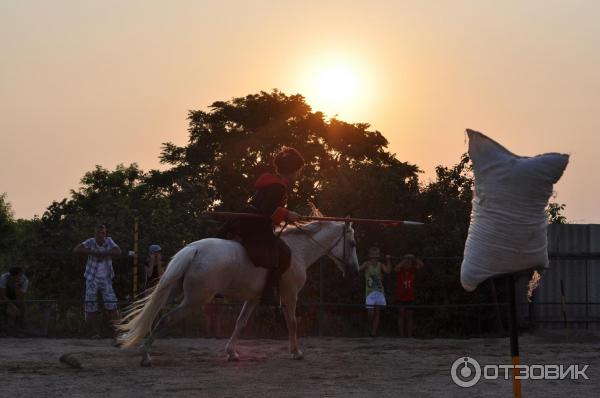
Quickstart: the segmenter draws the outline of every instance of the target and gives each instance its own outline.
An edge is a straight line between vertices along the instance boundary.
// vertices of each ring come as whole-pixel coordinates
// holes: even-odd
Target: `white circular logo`
[[[475,359],[468,357],[461,357],[454,362],[451,368],[451,376],[454,383],[459,386],[465,388],[473,386],[480,380],[481,376],[481,368],[479,364]]]

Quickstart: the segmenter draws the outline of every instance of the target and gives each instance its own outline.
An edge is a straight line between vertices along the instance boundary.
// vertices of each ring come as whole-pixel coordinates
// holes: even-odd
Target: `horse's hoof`
[[[291,358],[294,360],[302,360],[304,357],[303,352],[299,350],[296,352],[291,353]]]
[[[228,352],[228,356],[227,360],[231,362],[235,361],[239,361],[239,354],[237,352],[233,351],[234,352]]]
[[[145,353],[142,358],[140,365],[143,367],[149,367],[152,365],[152,361],[150,355],[146,353]]]

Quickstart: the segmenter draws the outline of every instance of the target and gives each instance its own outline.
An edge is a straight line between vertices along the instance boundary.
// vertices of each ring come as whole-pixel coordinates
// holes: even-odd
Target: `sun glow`
[[[337,105],[342,106],[349,104],[356,98],[359,87],[359,82],[357,74],[345,65],[338,65],[324,69],[315,77],[316,87],[320,99],[326,104],[333,106]]]
[[[329,117],[338,116],[342,118],[353,120],[358,117],[357,113],[368,104],[370,88],[366,75],[356,63],[346,59],[337,58],[321,60],[303,72],[304,76],[300,91],[306,96],[307,101],[312,107],[314,111],[321,111]]]

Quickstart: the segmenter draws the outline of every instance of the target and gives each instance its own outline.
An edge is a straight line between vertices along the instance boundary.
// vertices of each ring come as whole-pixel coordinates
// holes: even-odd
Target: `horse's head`
[[[328,257],[333,260],[344,276],[348,275],[353,276],[358,275],[359,265],[356,249],[356,242],[354,234],[354,230],[352,227],[352,223],[342,222],[335,222],[334,225],[335,230],[339,233],[339,237],[335,239],[332,247],[328,254]]]

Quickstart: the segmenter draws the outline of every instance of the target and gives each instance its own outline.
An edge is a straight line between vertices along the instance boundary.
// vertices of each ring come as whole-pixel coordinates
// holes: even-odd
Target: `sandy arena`
[[[476,359],[482,364],[510,364],[508,339],[433,340],[378,338],[305,338],[300,341],[305,354],[305,360],[295,361],[288,358],[286,340],[240,340],[239,351],[242,357],[240,362],[226,362],[223,350],[226,340],[204,339],[166,339],[157,341],[153,351],[154,367],[141,368],[136,350],[122,350],[111,347],[109,340],[45,339],[22,339],[6,338],[0,340],[0,380],[2,396],[27,397],[313,397],[452,397],[456,396],[501,397],[512,396],[511,380],[482,380],[472,388],[460,388],[451,381],[450,367],[457,358],[467,355]],[[521,337],[521,362],[531,364],[590,364],[586,372],[590,380],[523,380],[523,397],[569,396],[576,397],[597,397],[600,383],[600,339],[592,335],[571,335],[567,343],[563,334],[547,334]],[[83,369],[79,370],[59,362],[58,357],[68,352],[81,362]]]

